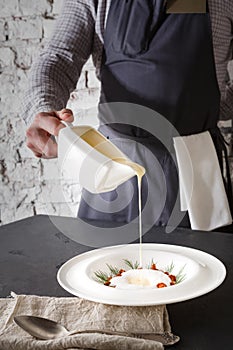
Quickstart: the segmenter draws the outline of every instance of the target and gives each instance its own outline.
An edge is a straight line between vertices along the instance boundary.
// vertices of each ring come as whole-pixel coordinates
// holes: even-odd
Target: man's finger
[[[48,159],[57,157],[57,143],[51,138],[49,138],[42,149],[43,150],[42,155],[43,158],[47,158]]]
[[[35,118],[34,123],[33,123],[36,127],[44,130],[50,134],[56,136],[58,136],[60,130],[65,127],[65,125],[61,123],[61,122],[57,117],[49,116],[45,116],[41,114],[38,114]]]
[[[62,120],[69,122],[73,122],[74,120],[74,118],[72,110],[68,109],[64,108],[66,109],[59,110],[61,111],[56,111],[57,116]]]
[[[69,122],[73,122],[73,112],[69,109],[64,109],[60,111],[42,112],[36,115],[32,124],[27,131],[27,145],[37,157],[49,158],[53,158],[57,156],[57,145],[53,138],[51,138],[51,135],[58,136],[60,130],[66,126],[62,122],[62,120]]]
[[[27,141],[27,146],[33,153],[36,157],[40,158],[42,157],[42,153],[38,151],[38,148],[34,146],[31,142]]]
[[[34,153],[37,157],[40,155],[44,158],[53,158],[57,156],[57,145],[55,141],[51,139],[50,135],[45,131],[41,129],[35,128],[30,128],[27,132],[27,137],[28,137],[27,141],[27,145]]]

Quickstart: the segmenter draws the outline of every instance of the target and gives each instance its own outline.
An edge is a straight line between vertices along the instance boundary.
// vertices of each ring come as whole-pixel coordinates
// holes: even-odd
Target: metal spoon
[[[68,331],[65,327],[58,323],[54,321],[44,318],[28,315],[22,315],[16,316],[14,318],[15,323],[31,335],[39,339],[44,340],[48,340],[72,335],[76,334],[87,333],[95,333],[111,335],[115,335],[129,337],[141,338],[145,339],[154,340],[160,342],[164,345],[171,345],[179,341],[179,337],[167,332],[163,334],[147,333],[132,333],[112,331],[102,330],[89,329],[85,330],[78,330]]]

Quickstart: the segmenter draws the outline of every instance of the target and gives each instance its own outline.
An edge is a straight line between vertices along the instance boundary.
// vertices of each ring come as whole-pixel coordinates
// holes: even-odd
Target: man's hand
[[[33,122],[26,132],[27,138],[27,145],[29,149],[33,152],[36,157],[51,158],[55,158],[57,155],[57,145],[53,138],[52,139],[50,135],[57,136],[60,130],[66,126],[60,121],[73,122],[74,119],[72,111],[68,109],[63,109],[60,111],[55,111],[38,113],[35,117]]]

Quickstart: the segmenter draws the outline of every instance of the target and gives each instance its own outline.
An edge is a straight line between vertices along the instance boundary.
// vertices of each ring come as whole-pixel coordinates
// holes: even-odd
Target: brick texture
[[[62,0],[41,0],[36,2],[28,0],[1,0],[0,23],[0,101],[1,105],[0,112],[1,123],[0,134],[0,223],[4,224],[36,214],[48,214],[55,215],[76,216],[81,190],[79,184],[73,183],[62,183],[57,165],[57,160],[44,160],[36,159],[25,144],[25,135],[26,127],[20,117],[19,112],[20,101],[27,82],[28,73],[32,63],[39,51],[45,44],[50,35],[61,8]],[[97,125],[96,110],[99,94],[99,84],[94,74],[94,68],[90,59],[84,67],[76,89],[72,94],[69,105],[74,111],[76,123]]]
[[[46,214],[72,216],[76,216],[81,189],[78,183],[63,183],[60,178],[56,160],[40,160],[35,158],[25,145],[25,134],[26,128],[19,115],[19,105],[22,94],[27,82],[28,73],[33,60],[38,55],[38,51],[43,47],[52,30],[55,21],[60,11],[62,0],[42,0],[38,1],[24,0],[2,0],[0,14],[0,101],[1,105],[0,112],[1,127],[0,132],[0,222],[4,224],[36,214]],[[97,125],[96,110],[99,94],[99,83],[96,79],[93,64],[89,60],[84,67],[76,89],[71,95],[69,105],[74,111],[76,123]],[[233,64],[230,64],[230,75],[233,80]],[[221,125],[225,127],[226,123]]]

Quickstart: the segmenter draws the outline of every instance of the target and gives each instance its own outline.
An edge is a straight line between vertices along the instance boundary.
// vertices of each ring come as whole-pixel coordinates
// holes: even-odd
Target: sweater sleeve
[[[69,98],[70,92],[74,90],[80,75],[82,67],[92,53],[94,32],[95,28],[95,0],[63,0],[63,4],[60,16],[57,20],[52,36],[48,43],[32,66],[30,71],[28,85],[22,103],[22,117],[27,124],[30,124],[35,114],[52,110],[59,110],[65,107]]]

